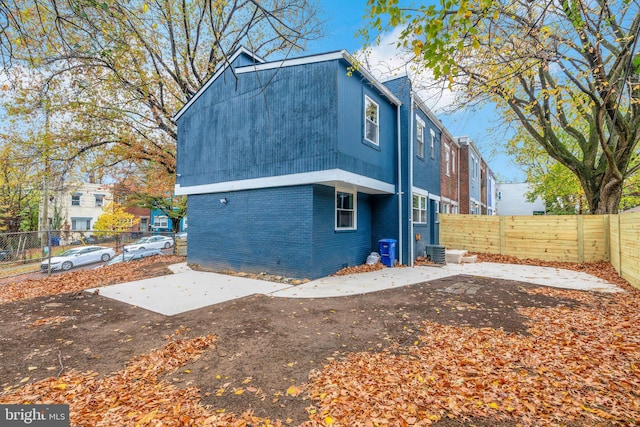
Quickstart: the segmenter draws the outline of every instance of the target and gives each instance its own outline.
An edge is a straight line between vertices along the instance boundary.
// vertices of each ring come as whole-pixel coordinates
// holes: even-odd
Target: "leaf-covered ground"
[[[350,298],[302,301],[261,298],[249,298],[173,318],[163,325],[158,316],[149,317],[148,323],[132,325],[123,338],[111,345],[135,349],[153,338],[159,344],[122,361],[122,367],[109,372],[57,368],[54,362],[48,377],[13,382],[1,377],[5,389],[0,395],[0,403],[70,403],[72,425],[93,426],[373,426],[472,426],[560,425],[579,426],[640,425],[640,294],[616,276],[608,263],[595,264],[571,264],[569,268],[595,274],[623,287],[626,293],[602,294],[564,290],[465,276]],[[20,322],[29,332],[25,337],[72,333],[81,341],[94,307],[103,308],[104,318],[117,309],[128,311],[96,295],[87,300],[75,300],[66,312],[47,299],[37,303],[52,306],[40,316],[25,316]],[[112,274],[101,268],[63,279],[30,282],[31,291],[0,287],[1,294],[13,312],[16,318],[48,291],[73,293],[59,295],[55,301],[65,301],[84,286],[91,287]],[[170,334],[163,343],[157,335],[135,335],[152,327]],[[111,328],[109,323],[93,324],[89,333]],[[72,359],[60,359],[60,368],[73,366]],[[292,408],[304,408],[304,417],[294,416]],[[123,333],[115,328],[106,342]],[[510,260],[487,256],[486,261]],[[189,326],[175,329],[176,321]],[[292,370],[303,379],[296,382]],[[72,352],[72,343],[62,351]]]

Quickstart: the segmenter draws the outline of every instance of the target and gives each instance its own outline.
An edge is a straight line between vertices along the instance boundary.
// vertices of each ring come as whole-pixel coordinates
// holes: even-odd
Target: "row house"
[[[459,179],[459,213],[463,214],[486,215],[496,215],[496,196],[497,188],[495,175],[483,158],[475,143],[467,136],[456,138],[460,148]]]
[[[377,80],[345,51],[340,51],[269,62],[241,47],[212,76],[174,117],[178,130],[176,195],[188,196],[190,229],[188,261],[211,269],[259,272],[314,278],[325,276],[347,266],[361,265],[371,251],[377,251],[381,238],[395,241],[393,257],[401,264],[409,265],[431,245],[438,243],[438,215],[439,211],[467,213],[469,205],[463,205],[462,164],[467,159],[462,149],[468,146],[450,135],[416,93],[409,78],[405,76],[382,82]],[[480,167],[477,163],[477,192],[472,199],[480,205]]]

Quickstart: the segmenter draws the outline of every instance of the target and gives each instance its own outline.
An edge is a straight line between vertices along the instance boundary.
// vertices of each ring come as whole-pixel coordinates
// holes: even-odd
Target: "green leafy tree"
[[[6,232],[30,231],[37,230],[38,224],[38,207],[42,197],[42,180],[38,163],[34,164],[33,159],[28,152],[23,151],[21,146],[17,139],[4,135],[0,140],[0,230]]]
[[[640,170],[639,141],[640,137],[640,61],[638,42],[640,30],[640,2],[621,0],[585,2],[580,0],[542,1],[512,0],[448,0],[436,5],[404,7],[394,0],[368,0],[369,25],[362,32],[370,40],[378,40],[378,36],[396,27],[402,28],[398,47],[413,55],[417,71],[428,70],[460,95],[459,107],[478,101],[495,103],[505,122],[523,129],[550,156],[576,176],[583,191],[591,213],[614,213],[618,211],[625,181]]]
[[[125,208],[115,202],[111,202],[104,209],[104,213],[99,216],[94,226],[95,234],[99,236],[116,236],[123,232],[129,231],[132,227],[138,223],[139,219],[132,214],[126,212]]]
[[[179,232],[181,220],[187,216],[187,198],[184,196],[177,196],[173,194],[173,181],[167,178],[166,174],[154,167],[152,163],[148,163],[142,167],[137,167],[132,171],[121,171],[121,179],[119,183],[114,186],[114,193],[115,197],[124,201],[127,206],[136,206],[149,209],[158,209],[171,220],[172,228],[172,232]]]
[[[621,201],[621,205],[620,209],[625,210],[640,206],[640,173],[637,173],[624,182],[625,184]]]

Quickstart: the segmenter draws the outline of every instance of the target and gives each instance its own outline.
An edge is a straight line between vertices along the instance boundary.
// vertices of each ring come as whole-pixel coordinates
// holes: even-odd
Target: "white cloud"
[[[396,27],[393,31],[382,36],[378,45],[370,48],[366,51],[360,50],[355,53],[356,58],[379,80],[383,81],[403,75],[407,75],[411,78],[414,89],[427,106],[435,113],[441,113],[453,107],[456,95],[443,84],[434,80],[431,73],[412,60],[411,55],[398,46],[402,28]]]

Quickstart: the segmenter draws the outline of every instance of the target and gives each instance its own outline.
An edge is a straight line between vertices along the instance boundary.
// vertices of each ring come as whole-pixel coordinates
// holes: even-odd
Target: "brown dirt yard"
[[[0,285],[0,403],[69,403],[72,426],[411,426],[501,426],[534,425],[605,426],[640,424],[640,296],[605,263],[561,266],[597,274],[624,288],[625,294],[601,294],[553,289],[525,283],[472,276],[457,276],[365,295],[322,299],[286,299],[256,295],[169,317],[80,290],[169,272],[166,265],[184,260],[177,257],[157,257],[139,262],[55,275],[49,278]],[[498,261],[523,262],[502,258]]]

